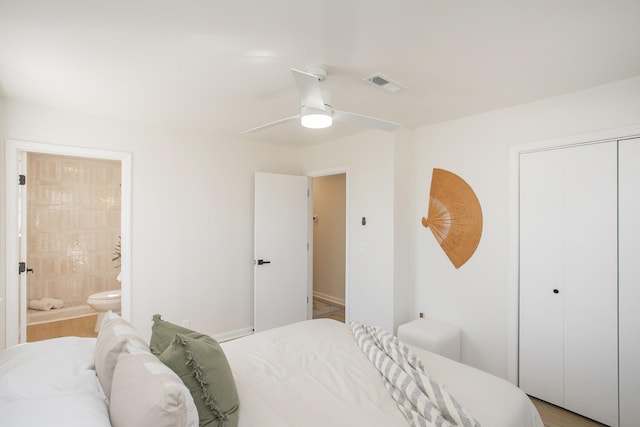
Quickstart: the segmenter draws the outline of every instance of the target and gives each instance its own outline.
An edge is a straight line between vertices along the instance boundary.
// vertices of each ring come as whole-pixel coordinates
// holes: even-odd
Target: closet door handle
[[[556,294],[560,293],[559,292],[559,290],[557,289],[553,289],[553,293]]]

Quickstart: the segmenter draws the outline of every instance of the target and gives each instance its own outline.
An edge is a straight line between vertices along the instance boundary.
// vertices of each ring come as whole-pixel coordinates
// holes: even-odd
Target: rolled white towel
[[[41,300],[30,300],[28,305],[30,309],[43,311],[47,311],[52,309],[54,305],[50,302],[45,301]]]
[[[51,304],[52,308],[54,309],[58,309],[64,307],[64,302],[62,299],[58,299],[45,297],[40,300],[44,303]]]

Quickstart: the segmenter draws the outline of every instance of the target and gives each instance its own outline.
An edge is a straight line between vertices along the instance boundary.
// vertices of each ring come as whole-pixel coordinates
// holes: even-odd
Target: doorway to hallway
[[[345,318],[346,296],[346,204],[346,173],[334,174],[314,177],[312,181],[313,191],[313,318],[331,318],[344,322]]]

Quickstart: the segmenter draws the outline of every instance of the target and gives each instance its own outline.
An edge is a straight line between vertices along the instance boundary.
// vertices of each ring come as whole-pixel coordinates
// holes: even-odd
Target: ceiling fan
[[[305,72],[295,69],[290,69],[299,92],[302,106],[300,114],[288,117],[266,124],[242,132],[249,133],[261,130],[290,121],[299,119],[303,127],[314,129],[325,128],[331,126],[334,120],[340,122],[350,123],[370,128],[378,129],[389,132],[395,131],[401,124],[358,114],[333,109],[330,102],[329,93],[320,89],[320,82],[324,80],[328,73],[328,67],[321,65],[308,66]]]

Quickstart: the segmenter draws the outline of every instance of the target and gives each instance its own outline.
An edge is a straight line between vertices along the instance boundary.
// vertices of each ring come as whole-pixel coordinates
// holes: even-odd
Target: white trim
[[[509,211],[509,250],[508,273],[508,316],[507,359],[507,379],[512,383],[518,386],[519,334],[519,158],[522,153],[597,143],[601,142],[631,138],[640,136],[640,124],[628,127],[609,129],[587,133],[531,142],[516,145],[509,147],[509,193],[508,197]]]
[[[330,295],[315,291],[313,291],[313,298],[325,301],[334,305],[337,305],[343,307],[345,306],[345,300],[340,298],[335,297]]]
[[[314,244],[313,203],[314,198],[313,187],[313,178],[307,176],[307,192],[308,196],[307,203],[307,213],[308,217],[307,222],[307,319],[313,319],[313,301],[309,297],[313,291],[313,284],[314,266],[313,262],[314,256]]]
[[[19,300],[18,284],[19,280],[15,270],[9,267],[18,265],[19,259],[17,239],[11,238],[17,228],[17,220],[18,202],[15,182],[18,174],[18,160],[21,152],[29,152],[114,160],[121,162],[121,244],[122,258],[121,281],[122,303],[121,313],[123,318],[131,320],[131,209],[132,153],[44,143],[15,140],[6,140],[6,153],[5,160],[6,172],[5,191],[6,197],[5,209],[6,227],[5,256],[6,263],[5,280],[5,311],[6,315],[5,332],[5,346],[15,345],[26,339],[26,325],[22,325],[25,329],[21,335],[19,331],[19,305],[14,302]]]
[[[345,258],[345,299],[343,303],[345,310],[345,322],[350,323],[350,313],[349,309],[350,295],[350,231],[349,223],[350,213],[350,198],[349,171],[347,166],[338,166],[336,167],[312,171],[306,171],[305,175],[312,178],[340,174],[345,174]],[[310,290],[309,294],[313,296],[313,283],[311,279]],[[310,216],[309,220],[312,226],[313,219]]]
[[[254,333],[253,327],[247,327],[240,329],[234,330],[212,336],[216,341],[221,342],[229,341],[235,339],[250,335]]]
[[[348,168],[346,165],[341,167],[335,167],[329,168],[313,171],[307,171],[304,175],[311,177],[318,177],[334,175],[345,173],[348,173]]]

